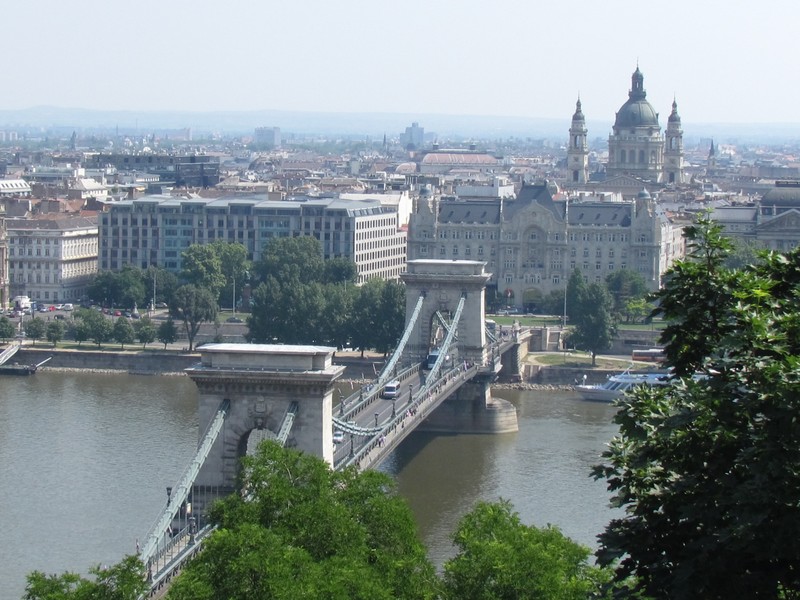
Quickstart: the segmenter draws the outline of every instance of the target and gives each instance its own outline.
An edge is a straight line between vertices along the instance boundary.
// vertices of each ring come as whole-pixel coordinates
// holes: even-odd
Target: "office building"
[[[320,241],[324,259],[339,257],[353,261],[357,267],[359,284],[371,278],[396,279],[405,268],[406,248],[406,232],[398,225],[398,206],[384,205],[378,200],[348,200],[336,198],[320,198],[278,201],[265,200],[263,196],[224,197],[213,199],[158,196],[144,196],[138,199],[115,202],[100,217],[100,270],[117,270],[128,264],[144,268],[155,265],[177,273],[182,269],[181,254],[190,244],[202,244],[222,240],[244,244],[250,260],[259,261],[265,246],[275,237],[313,236]]]

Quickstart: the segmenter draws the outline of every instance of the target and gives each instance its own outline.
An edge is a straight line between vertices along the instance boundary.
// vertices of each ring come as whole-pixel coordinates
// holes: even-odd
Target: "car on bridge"
[[[335,430],[333,434],[333,443],[335,444],[339,444],[343,442],[344,440],[344,432],[340,430]]]
[[[392,399],[397,398],[400,394],[400,385],[401,385],[399,381],[394,380],[389,382],[385,385],[381,395],[384,398],[388,399]]]

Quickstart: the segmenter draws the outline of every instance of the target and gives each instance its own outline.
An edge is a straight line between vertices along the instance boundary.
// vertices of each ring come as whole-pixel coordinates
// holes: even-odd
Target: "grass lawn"
[[[562,353],[536,354],[529,357],[534,359],[536,363],[548,366],[562,366],[572,368],[581,368],[592,369],[591,354],[583,352],[570,352]],[[645,369],[654,367],[652,363],[642,362],[633,362],[628,358],[620,357],[619,359],[602,356],[597,358],[595,369],[616,369],[623,370],[633,365],[637,369]]]

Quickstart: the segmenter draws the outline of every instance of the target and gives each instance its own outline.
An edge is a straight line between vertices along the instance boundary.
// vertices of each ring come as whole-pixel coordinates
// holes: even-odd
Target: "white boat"
[[[632,373],[627,370],[620,374],[611,376],[602,384],[586,385],[588,384],[578,385],[576,389],[584,400],[610,402],[620,397],[628,390],[638,385],[655,386],[668,385],[670,381],[670,375],[666,373]]]

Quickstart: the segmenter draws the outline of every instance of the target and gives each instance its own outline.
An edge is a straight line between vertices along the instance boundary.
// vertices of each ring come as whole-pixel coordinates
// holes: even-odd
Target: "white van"
[[[400,382],[395,380],[387,383],[384,387],[382,394],[382,398],[392,399],[397,398],[400,394]]]

